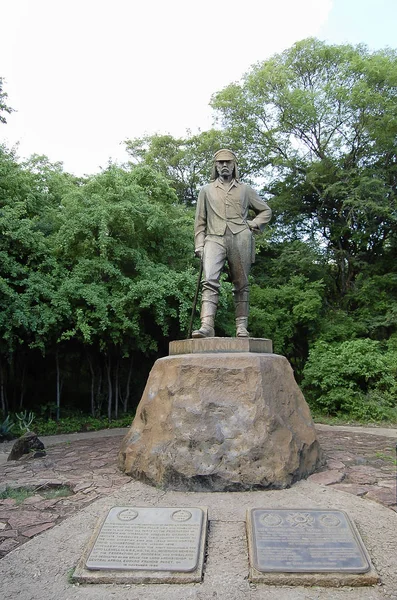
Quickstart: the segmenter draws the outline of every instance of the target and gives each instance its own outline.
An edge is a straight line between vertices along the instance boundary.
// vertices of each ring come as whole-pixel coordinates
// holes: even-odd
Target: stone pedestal
[[[246,351],[215,351],[213,338],[210,342],[213,350],[191,354],[178,354],[157,360],[150,374],[132,426],[123,441],[119,454],[119,467],[133,477],[164,488],[191,491],[232,491],[271,488],[276,489],[284,488],[314,472],[323,462],[309,408],[295,381],[291,367],[284,357],[268,353],[250,351],[248,343]]]

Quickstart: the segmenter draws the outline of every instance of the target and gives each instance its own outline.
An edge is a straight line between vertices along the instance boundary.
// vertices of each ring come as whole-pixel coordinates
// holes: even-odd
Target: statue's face
[[[225,177],[227,178],[232,176],[235,165],[235,162],[232,160],[224,160],[220,161],[216,161],[215,166],[216,164],[216,169],[219,176]]]

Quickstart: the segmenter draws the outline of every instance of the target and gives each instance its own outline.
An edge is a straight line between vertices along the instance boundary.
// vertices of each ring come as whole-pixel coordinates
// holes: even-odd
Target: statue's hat
[[[214,161],[218,161],[231,160],[237,162],[237,158],[233,151],[232,151],[228,149],[220,149],[215,153],[214,157]]]

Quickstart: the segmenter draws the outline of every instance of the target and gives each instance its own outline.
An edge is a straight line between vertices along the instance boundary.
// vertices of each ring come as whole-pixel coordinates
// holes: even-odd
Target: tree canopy
[[[8,94],[4,91],[4,78],[0,77],[0,123],[6,124],[4,123],[8,122],[6,120],[5,112],[6,114],[10,114],[15,110],[11,108],[7,103]]]
[[[215,93],[211,101],[218,127],[179,138],[159,133],[125,141],[130,162],[123,166],[111,164],[97,175],[79,178],[64,172],[62,165],[37,154],[22,164],[13,151],[0,146],[0,395],[3,414],[26,406],[50,415],[69,409],[113,416],[136,405],[152,362],[167,352],[168,340],[186,337],[198,270],[193,254],[194,207],[200,187],[208,181],[213,153],[221,147],[231,147],[238,154],[240,176],[257,187],[273,209],[274,217],[263,235],[258,237],[256,261],[251,272],[251,309],[249,325],[252,336],[272,338],[275,351],[288,357],[313,409],[323,414],[348,414],[358,419],[397,419],[396,337],[397,333],[397,215],[396,205],[397,163],[397,55],[395,49],[371,52],[364,46],[332,45],[310,38],[252,67],[242,79]],[[217,334],[233,335],[231,286],[225,273],[217,322]],[[0,122],[11,112],[0,77]]]
[[[328,255],[328,260],[334,262],[338,296],[346,294],[364,265],[370,266],[376,259],[396,245],[396,213],[397,57],[394,49],[371,53],[363,46],[331,46],[312,38],[298,43],[288,50],[254,66],[241,83],[232,84],[213,96],[212,104],[221,122],[244,155],[252,174],[265,178],[264,191],[276,195],[272,205],[277,217],[275,225],[281,235],[319,239]]]

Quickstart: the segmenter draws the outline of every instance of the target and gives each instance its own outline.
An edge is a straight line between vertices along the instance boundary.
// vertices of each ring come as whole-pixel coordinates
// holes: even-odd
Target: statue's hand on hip
[[[257,224],[252,221],[247,220],[247,224],[252,233],[257,234],[258,234],[261,232]]]

